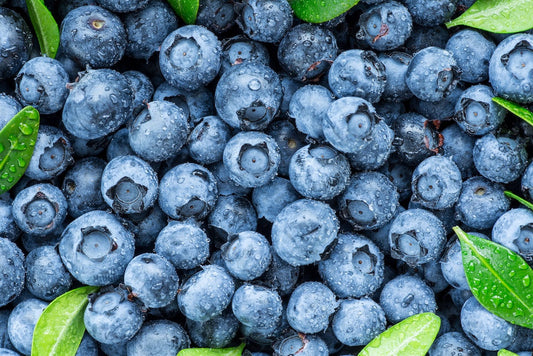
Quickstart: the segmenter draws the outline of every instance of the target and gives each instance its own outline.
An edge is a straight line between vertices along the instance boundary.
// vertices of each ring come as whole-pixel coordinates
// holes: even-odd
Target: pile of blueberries
[[[506,198],[504,189],[533,200],[533,167],[526,153],[532,149],[533,129],[492,101],[495,95],[527,106],[533,102],[533,34],[500,35],[463,28],[447,30],[442,24],[474,3],[466,0],[364,0],[350,11],[319,26],[296,19],[287,0],[201,0],[196,25],[185,25],[164,0],[46,0],[60,27],[60,46],[56,59],[41,56],[23,0],[0,0],[0,128],[26,105],[33,105],[42,115],[34,153],[23,178],[0,199],[0,355],[30,355],[33,329],[44,308],[55,298],[82,285],[100,286],[83,314],[86,332],[76,356],[173,355],[187,347],[224,348],[246,342],[247,355],[310,356],[353,355],[389,326],[417,313],[436,312],[443,323],[429,355],[493,355],[502,347],[531,356],[533,331],[512,324],[485,310],[471,294],[452,226],[499,243],[533,262],[533,213]]]

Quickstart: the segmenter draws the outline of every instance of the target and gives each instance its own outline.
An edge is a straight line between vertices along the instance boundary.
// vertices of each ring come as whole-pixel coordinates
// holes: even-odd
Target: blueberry
[[[110,141],[106,148],[106,155],[107,161],[111,161],[114,158],[125,155],[135,155],[135,153],[129,144],[129,132],[128,128],[124,127],[115,132],[112,136]]]
[[[470,289],[466,277],[462,259],[461,246],[458,239],[454,239],[449,241],[440,260],[442,275],[451,286],[458,289]],[[474,235],[479,236],[479,234],[474,233]]]
[[[174,157],[186,142],[189,129],[185,113],[181,108],[174,104],[166,101],[153,101],[148,103],[146,108],[138,114],[129,126],[129,143],[134,152],[142,158],[148,161],[159,162]]]
[[[410,166],[416,166],[426,158],[439,151],[442,142],[442,138],[436,129],[434,125],[423,116],[415,113],[407,113],[399,116],[392,126],[398,143],[396,147],[396,151],[401,161]]]
[[[108,344],[100,343],[100,349],[105,355],[110,356],[127,356],[127,342],[121,342],[123,343],[113,344]]]
[[[143,8],[136,11],[127,13],[124,18],[124,25],[127,36],[126,53],[129,57],[147,60],[157,51],[168,34],[178,28],[178,21],[175,14],[170,6],[165,1],[156,0],[151,2],[143,1],[148,6],[143,6]],[[108,3],[112,0],[106,0]]]
[[[63,108],[62,117],[63,123],[68,131],[76,137],[87,140],[100,138],[115,131],[130,118],[132,112],[133,94],[127,79],[122,74],[110,69],[101,69],[97,70],[89,70],[83,74],[77,83],[72,84],[72,88]]]
[[[3,256],[0,267],[5,275],[3,277],[0,281],[0,306],[4,306],[13,301],[16,297],[20,295],[24,287],[25,278],[24,255],[17,245],[5,238],[0,238],[0,255]]]
[[[441,263],[435,260],[422,265],[422,271],[420,271],[420,275],[428,286],[436,293],[439,293],[445,290],[449,285],[447,281],[443,276],[443,273],[441,269]]]
[[[333,94],[326,88],[320,85],[306,85],[296,90],[290,99],[288,115],[295,120],[296,127],[301,132],[315,139],[323,139],[322,121],[325,116],[329,106],[334,99]]]
[[[99,354],[99,349],[97,343],[88,333],[84,333],[80,344],[76,352],[75,356],[98,356]]]
[[[23,232],[34,235],[44,236],[62,227],[61,224],[65,219],[67,212],[67,202],[60,189],[53,185],[46,183],[39,183],[26,188],[18,193],[13,202],[13,217],[17,225]]]
[[[30,298],[21,302],[14,308],[9,317],[7,327],[9,338],[16,350],[25,355],[30,355],[32,347],[32,339],[35,326],[45,308],[49,305],[40,299]]]
[[[257,214],[252,205],[248,199],[238,195],[233,194],[225,196],[220,196],[217,202],[209,216],[207,221],[210,228],[218,238],[224,241],[227,241],[228,237],[234,234],[245,231],[255,231],[257,224]]]
[[[440,210],[427,208],[419,202],[414,200],[414,194],[409,201],[408,205],[408,209],[425,209],[433,214],[442,222],[446,235],[452,233],[452,228],[458,223],[456,217],[454,206],[452,206]]]
[[[189,136],[187,145],[191,158],[202,164],[211,164],[222,160],[224,147],[231,137],[231,132],[229,126],[217,116],[206,116],[198,123]]]
[[[240,65],[231,67],[221,77],[217,84],[215,92],[215,107],[220,118],[233,128],[239,128],[243,130],[260,130],[266,128],[268,124],[272,121],[278,110],[282,99],[282,89],[279,77],[271,68],[262,64],[255,62],[247,62]]]
[[[331,316],[335,311],[338,306],[335,294],[330,289],[320,282],[304,282],[297,287],[291,294],[287,307],[287,318],[288,322],[293,329],[304,334],[311,334],[326,330]]]
[[[236,14],[234,8],[234,3],[230,0],[214,0],[206,2],[200,2],[196,22],[199,25],[205,26],[211,31],[218,35],[223,33],[230,29],[235,23]]]
[[[222,256],[226,268],[232,276],[240,280],[249,281],[260,277],[269,267],[272,257],[270,245],[264,236],[254,231],[245,231],[229,237],[228,242],[221,246]]]
[[[168,260],[161,256],[150,253],[145,253],[136,256],[129,262],[124,273],[124,282],[144,305],[149,308],[159,308],[168,305],[177,295],[179,279],[174,267]]]
[[[132,90],[133,96],[133,114],[136,115],[140,112],[151,99],[154,93],[154,89],[153,85],[150,80],[146,75],[141,72],[135,70],[131,70],[123,73],[127,80]]]
[[[216,76],[220,68],[221,45],[216,36],[210,31],[203,26],[193,25],[187,25],[179,28],[170,33],[164,40],[161,45],[159,57],[159,63],[161,72],[167,81],[172,85],[179,88],[189,90],[196,90],[212,81]]]
[[[127,344],[127,354],[131,356],[156,355],[176,355],[179,351],[190,347],[190,341],[188,336],[183,327],[176,323],[168,320],[154,320],[145,323],[133,338]]]
[[[25,63],[18,73],[15,79],[16,89],[15,93],[23,105],[30,105],[35,107],[42,114],[49,114],[57,112],[62,108],[68,95],[68,89],[66,88],[69,78],[67,73],[60,62],[54,59],[46,57],[36,57]]]
[[[405,74],[412,59],[412,56],[403,52],[392,52],[390,53],[383,53],[378,56],[379,61],[384,65],[386,78],[385,87],[382,96],[385,100],[396,102],[400,102],[411,98],[412,94],[407,85],[405,79]]]
[[[268,329],[276,326],[282,316],[282,304],[281,299],[277,292],[267,288],[257,285],[245,284],[236,290],[232,302],[232,309],[233,313],[240,323],[251,328],[258,329]]]
[[[143,324],[144,318],[140,306],[134,302],[128,299],[128,291],[121,287],[116,288],[108,287],[101,290],[98,293],[89,295],[89,303],[85,310],[83,319],[87,332],[96,340],[101,343],[112,344],[124,343],[131,339],[139,330]]]
[[[292,292],[296,286],[300,273],[300,268],[297,266],[292,266],[280,258],[276,253],[272,252],[272,260],[268,270],[264,273],[260,279],[260,283],[269,288],[276,290],[280,296],[285,296]]]
[[[481,136],[494,131],[500,126],[504,119],[506,114],[505,109],[492,101],[494,95],[490,87],[483,85],[477,85],[466,89],[456,102],[455,109],[455,114],[454,118],[458,125],[467,133],[471,135]]]
[[[285,206],[299,199],[299,195],[289,180],[280,177],[276,177],[271,182],[259,187],[254,188],[252,195],[252,201],[259,218],[264,218],[272,223],[275,218]]]
[[[452,53],[458,65],[462,72],[460,76],[461,80],[470,83],[480,83],[488,80],[488,73],[489,61],[496,46],[493,42],[487,39],[479,32],[471,30],[462,30],[453,35],[448,41],[446,45],[446,50]]]
[[[60,42],[65,54],[75,60],[83,67],[89,65],[94,68],[110,67],[117,63],[124,55],[127,41],[127,36],[123,24],[118,16],[107,10],[101,7],[92,5],[86,5],[74,9],[66,15],[61,24],[61,29]]]
[[[248,194],[251,190],[251,188],[243,187],[235,183],[229,176],[229,172],[221,160],[215,164],[209,167],[215,177],[219,193],[222,196],[226,196],[234,194],[239,196],[243,196]]]
[[[419,265],[435,260],[440,257],[446,242],[446,236],[443,224],[433,213],[423,209],[410,209],[400,213],[393,221],[389,234],[389,241],[391,248],[391,257],[404,261],[413,267]]]
[[[516,34],[510,36],[499,43],[494,51],[489,63],[489,80],[497,96],[501,96],[505,99],[521,103],[533,103],[533,80],[530,74],[533,67],[533,34]]]
[[[15,241],[19,236],[21,232],[14,220],[12,206],[12,201],[9,197],[4,195],[4,197],[0,196],[0,236],[7,239],[11,241]],[[1,342],[0,345],[1,348]]]
[[[190,336],[194,343],[200,347],[221,348],[227,347],[235,337],[239,327],[239,322],[228,307],[223,313],[203,322],[187,319],[187,325]]]
[[[397,323],[413,315],[426,312],[435,312],[437,306],[434,293],[419,277],[408,275],[400,275],[393,279],[384,286],[380,296],[380,304],[383,309],[388,320],[392,323]]]
[[[101,182],[101,192],[106,204],[112,208],[116,213],[123,214],[131,214],[144,212],[154,204],[158,195],[158,182],[156,173],[150,166],[150,165],[138,157],[130,155],[116,157],[108,163],[102,173]]]
[[[464,182],[459,198],[456,205],[456,218],[469,227],[475,229],[490,229],[494,224],[510,207],[510,201],[504,194],[504,187],[485,178],[477,176],[469,179]],[[483,214],[479,214],[480,207],[483,207]]]
[[[411,196],[411,181],[412,173],[413,169],[400,161],[396,157],[391,157],[391,159],[383,166],[378,170],[387,176],[391,182],[395,185],[398,191],[400,200],[401,202]]]
[[[463,180],[474,176],[475,170],[472,151],[474,146],[475,140],[473,137],[467,134],[456,124],[451,124],[451,125],[442,130],[441,132],[443,140],[442,149],[442,155],[451,159],[457,166],[461,172]]]
[[[190,277],[181,287],[177,298],[180,311],[189,319],[202,322],[210,319],[222,313],[230,303],[234,294],[235,286],[232,278],[222,267],[211,265],[207,265],[201,270]]]
[[[520,178],[527,165],[528,154],[522,142],[508,137],[500,136],[496,136],[493,134],[488,134],[478,139],[475,144],[473,150],[473,155],[474,165],[481,175],[494,182],[501,183],[509,183]]]
[[[221,74],[225,72],[233,66],[248,62],[253,62],[262,64],[268,66],[270,62],[270,56],[267,47],[259,42],[251,40],[243,36],[237,36],[224,40],[222,44],[221,66],[220,70]]]
[[[273,356],[289,356],[297,354],[300,356],[325,356],[329,355],[328,348],[325,342],[318,335],[308,335],[299,334],[282,338],[273,345],[274,351]]]
[[[339,227],[339,223],[334,211],[327,204],[317,201],[306,199],[300,199],[286,206],[277,216],[272,226],[272,244],[275,251],[281,259],[294,266],[307,265],[321,260],[321,256],[336,240]]]
[[[356,297],[361,297],[369,294],[378,289],[383,281],[383,273],[384,264],[383,255],[379,249],[372,241],[361,235],[345,233],[339,235],[337,244],[333,249],[328,257],[320,261],[318,267],[319,273],[326,284],[339,298]]]
[[[209,240],[205,232],[200,228],[192,224],[187,223],[171,222],[160,231],[155,242],[155,252],[164,257],[178,269],[191,269],[196,267],[205,262],[209,255]]]
[[[243,0],[241,4],[237,2],[238,14],[237,23],[246,36],[254,40],[270,43],[278,43],[292,26],[293,20],[292,9],[287,0]]]
[[[380,249],[383,253],[390,256],[391,250],[389,241],[388,237],[390,229],[394,220],[398,214],[406,210],[401,204],[396,211],[396,213],[392,219],[386,224],[380,228],[374,230],[368,231],[368,238],[372,240]]]
[[[24,63],[30,59],[33,45],[32,40],[33,36],[31,31],[24,19],[16,12],[10,9],[4,7],[0,7],[0,33],[2,33],[3,40],[0,46],[0,50],[3,54],[0,60],[0,79],[8,79],[13,77],[20,70]]]
[[[347,157],[349,160],[351,165],[355,170],[360,171],[376,170],[385,164],[391,154],[394,150],[394,132],[383,120],[376,123],[371,133],[368,144],[365,149],[355,153],[347,153]]]
[[[32,156],[25,172],[25,175],[36,180],[48,180],[58,176],[64,172],[74,161],[73,157],[73,150],[69,140],[61,130],[54,126],[40,125]]]
[[[416,97],[422,100],[429,101],[438,101],[451,94],[459,79],[460,71],[452,54],[445,50],[435,47],[427,47],[416,53],[409,65],[405,77],[407,86]]]
[[[331,145],[340,151],[347,153],[360,153],[368,146],[372,137],[372,133],[379,119],[372,104],[364,99],[357,97],[344,97],[332,102],[327,111],[325,116],[322,121],[322,126],[325,138]]]
[[[433,156],[427,158],[419,164],[413,172],[412,179],[412,191],[413,193],[412,200],[420,204],[424,207],[430,209],[442,210],[453,206],[459,197],[462,185],[462,180],[461,173],[457,166],[451,159],[444,156]]]
[[[157,204],[153,208],[132,220],[133,225],[132,230],[134,230],[136,248],[140,249],[153,250],[154,245],[158,234],[167,223],[167,217],[159,207]]]
[[[172,86],[167,82],[162,82],[157,88],[154,93],[153,98],[154,101],[168,101],[173,103],[182,109],[191,122],[195,124],[199,122],[202,117],[215,114],[213,93],[205,87],[192,91],[177,88]]]
[[[342,52],[335,60],[331,66],[328,75],[328,82],[331,89],[336,97],[356,96],[374,103],[379,101],[385,89],[386,75],[385,68],[374,52],[355,49]]]
[[[4,93],[0,93],[0,127],[3,128],[7,122],[17,114],[23,107],[19,101],[12,96],[8,95]]]
[[[67,131],[65,132],[70,141],[76,157],[88,157],[93,155],[97,155],[103,152],[106,148],[108,144],[111,139],[111,135],[98,138],[94,139],[85,139],[74,136]]]
[[[449,34],[444,26],[434,26],[428,27],[416,25],[415,23],[410,37],[406,40],[405,45],[409,52],[413,54],[427,47],[436,47],[444,49],[449,38]]]
[[[162,210],[171,218],[181,220],[192,217],[196,219],[202,219],[206,217],[213,208],[216,202],[218,195],[216,180],[211,172],[202,166],[192,163],[185,163],[176,166],[167,172],[161,179],[160,184],[159,204]]]
[[[44,246],[32,250],[27,256],[25,261],[26,273],[26,287],[36,297],[46,301],[51,301],[62,294],[66,292],[70,289],[72,282],[71,276],[63,265],[58,251],[53,246]]]
[[[493,314],[484,308],[474,297],[470,297],[464,304],[461,310],[461,314],[460,318],[462,328],[465,333],[477,346],[486,350],[497,350],[508,347],[512,344],[518,327],[510,323]]]
[[[469,339],[465,337],[462,333],[458,332],[449,332],[440,336],[434,343],[429,351],[429,356],[439,356],[458,355],[481,356],[481,352],[476,346],[471,343]]]
[[[276,141],[280,150],[280,154],[281,158],[278,170],[278,174],[287,177],[291,158],[294,153],[299,149],[304,146],[304,137],[295,129],[294,125],[287,120],[280,120],[272,123],[268,128],[266,132],[269,135]]]
[[[457,102],[464,91],[461,81],[457,86],[445,97],[437,101],[429,101],[421,100],[415,97],[412,98],[409,102],[411,109],[431,120],[436,120],[449,121],[453,119],[455,114],[455,107]]]
[[[120,222],[111,214],[98,210],[94,210],[80,216],[69,224],[63,232],[59,247],[59,253],[64,264],[74,278],[85,284],[97,286],[102,286],[118,282],[122,277],[127,265],[134,255],[134,239],[132,234],[124,228]]]
[[[529,200],[533,200],[533,163],[530,163],[522,176],[521,183],[521,188],[524,193]]]
[[[330,64],[336,57],[338,48],[335,37],[331,31],[327,29],[313,24],[305,23],[293,27],[286,33],[279,45],[277,53],[278,60],[282,68],[293,78],[303,82],[310,81],[323,75],[328,71]]]
[[[280,161],[279,147],[273,138],[261,132],[250,131],[248,132],[240,132],[229,140],[224,149],[223,156],[223,161],[231,179],[236,183],[244,187],[256,187],[261,186],[271,181],[276,174]]]
[[[525,259],[528,261],[533,261],[533,214],[532,210],[521,208],[509,210],[499,217],[494,224],[492,230],[492,240],[520,254]]]
[[[378,51],[385,51],[392,50],[404,44],[405,40],[410,36],[412,29],[412,20],[411,15],[405,6],[395,1],[388,1],[378,4],[363,12],[359,18],[359,25],[360,29],[356,37],[365,41],[368,46]]]
[[[106,204],[101,194],[100,190],[102,173],[106,165],[105,161],[96,157],[89,157],[77,161],[65,174],[62,186],[62,191],[68,203],[67,207],[69,215],[76,218],[90,211],[95,210],[104,209]]]
[[[442,24],[447,21],[450,20],[456,9],[457,0],[404,0],[405,5],[408,9],[412,16],[413,21],[418,24],[424,26],[434,26]]]
[[[383,100],[375,104],[375,108],[376,112],[381,119],[389,126],[393,124],[398,118],[402,114],[406,113],[406,107],[403,102],[395,102],[387,101]],[[409,97],[413,94],[408,91]],[[394,80],[394,78],[391,79]]]
[[[350,175],[350,166],[346,157],[332,148],[326,145],[307,145],[298,150],[292,157],[289,169],[289,174],[290,180],[295,189],[302,195],[307,198],[323,200],[329,200],[340,194],[346,187],[349,181]]]
[[[338,197],[339,205],[339,213],[345,220],[351,223],[356,230],[372,230],[383,226],[392,219],[399,205],[399,195],[395,186],[384,174],[377,172],[365,172],[363,173],[357,173],[352,176],[348,186],[342,195]]]
[[[339,310],[335,314],[332,321],[332,325],[333,331],[338,340],[342,343],[349,346],[361,346],[365,345],[385,330],[386,322],[385,313],[380,305],[368,298],[364,298],[359,300],[355,299],[348,299],[341,301]]]
[[[4,348],[0,348],[0,355],[3,356],[18,356],[21,355],[17,352],[10,349]]]

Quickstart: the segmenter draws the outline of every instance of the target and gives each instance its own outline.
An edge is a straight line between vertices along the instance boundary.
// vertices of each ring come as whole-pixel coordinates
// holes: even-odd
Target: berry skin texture
[[[297,354],[300,356],[328,356],[329,354],[327,345],[322,338],[316,335],[301,335],[297,334],[286,337],[278,341],[272,346],[274,350],[273,356],[289,356]]]
[[[225,196],[220,196],[214,208],[208,217],[208,225],[219,240],[227,241],[230,236],[245,231],[255,231],[257,227],[257,214],[252,205],[248,199],[238,195],[233,194]]]
[[[5,275],[0,281],[0,306],[4,306],[13,301],[21,293],[24,288],[25,274],[24,262],[25,258],[23,253],[17,245],[5,238],[0,238],[0,255],[3,256],[0,267]]]
[[[481,353],[477,347],[467,338],[463,334],[459,332],[449,332],[442,335],[436,339],[434,343],[431,347],[429,351],[429,356],[438,356],[459,355],[464,353],[471,356],[481,356]]]
[[[26,288],[35,296],[46,301],[51,301],[69,290],[72,283],[72,277],[63,265],[58,252],[53,246],[44,246],[32,250],[26,257],[25,263],[26,269]]]
[[[234,37],[224,40],[222,44],[222,50],[220,74],[222,74],[232,67],[247,62],[253,62],[262,64],[268,66],[270,62],[270,56],[267,47],[261,43],[239,35]]]
[[[241,4],[237,4],[235,8],[239,8],[239,16],[236,22],[246,35],[253,40],[270,43],[276,43],[280,41],[286,33],[292,26],[293,21],[292,10],[287,0],[243,0]]]
[[[306,85],[296,90],[290,99],[288,115],[294,119],[298,131],[318,140],[323,138],[322,120],[325,116],[330,104],[334,99],[333,94],[326,88],[320,85]]]
[[[336,338],[345,345],[352,346],[364,346],[386,329],[386,321],[385,314],[380,305],[369,298],[364,298],[359,300],[355,299],[347,299],[342,301],[338,310],[335,314],[332,321],[332,328]]]
[[[526,199],[533,200],[533,163],[530,163],[524,173],[521,180],[521,188],[525,195],[526,195]]]
[[[221,254],[225,267],[234,278],[245,281],[251,281],[261,276],[268,268],[272,259],[271,248],[266,238],[262,235],[256,232],[250,231],[245,231],[233,236],[229,237],[229,241],[221,247]]]
[[[30,59],[33,45],[32,39],[33,37],[31,30],[21,15],[14,11],[4,7],[0,7],[0,33],[2,33],[2,42],[0,45],[0,51],[2,54],[0,61],[0,79],[8,79],[13,77],[20,70],[24,63]]]
[[[231,137],[230,127],[216,115],[203,117],[201,120],[192,131],[189,136],[187,146],[189,151],[189,155],[196,161],[201,164],[210,164],[218,162],[222,159],[224,147]]]
[[[159,61],[161,72],[166,80],[172,85],[178,88],[188,90],[196,90],[212,81],[218,73],[221,63],[220,59],[221,51],[221,46],[217,37],[210,31],[203,26],[193,25],[187,25],[179,28],[168,35],[162,43],[160,48]]]
[[[516,209],[511,209],[498,218],[498,219],[494,224],[492,230],[492,240],[518,253],[527,261],[533,261],[533,214],[530,209],[521,208]]]
[[[224,348],[233,340],[237,333],[240,324],[228,307],[223,313],[212,318],[204,322],[200,322],[189,319],[186,320],[187,326],[190,336],[194,343],[200,347],[219,348]]]
[[[126,32],[123,24],[118,16],[111,12],[101,7],[92,5],[88,5],[75,8],[66,15],[61,24],[60,33],[60,42],[65,53],[69,57],[74,60],[83,68],[88,65],[93,68],[106,68],[115,65],[123,56],[125,52],[127,40]]]
[[[533,103],[533,79],[530,74],[533,69],[533,35],[529,34],[516,34],[510,36],[499,43],[494,51],[489,63],[489,80],[493,88],[496,95],[515,102],[524,104]]]
[[[265,330],[276,326],[282,316],[282,304],[281,299],[277,292],[273,290],[264,287],[251,284],[245,284],[236,290],[232,302],[231,308],[236,318],[245,326],[256,329]]]
[[[440,131],[443,139],[442,150],[442,155],[453,160],[461,172],[463,179],[469,178],[473,176],[475,170],[473,160],[472,150],[476,139],[466,133],[456,124],[453,124]]]
[[[273,247],[278,256],[286,262],[294,266],[308,265],[321,260],[321,256],[327,249],[336,240],[339,227],[339,222],[333,210],[326,204],[321,202],[308,199],[300,199],[286,206],[278,215],[274,221],[271,234]]]
[[[300,196],[289,180],[280,177],[276,177],[271,182],[259,187],[254,188],[252,195],[252,201],[258,216],[272,222],[284,207],[300,198]]]
[[[442,24],[447,21],[450,20],[456,9],[457,0],[404,0],[405,5],[408,9],[412,16],[413,22],[419,25],[427,27],[436,26]]]
[[[127,354],[131,356],[158,355],[176,355],[181,350],[190,347],[190,340],[185,330],[177,323],[166,320],[153,320],[145,323],[137,333],[127,344]]]
[[[392,52],[388,53],[380,53],[378,58],[384,66],[386,79],[384,91],[381,97],[385,100],[395,102],[399,102],[412,98],[412,93],[408,88],[405,79],[405,74],[412,59],[412,56],[403,52]]]
[[[7,329],[10,340],[16,350],[25,355],[30,355],[32,346],[32,342],[33,332],[39,318],[44,310],[49,304],[45,302],[34,298],[28,298],[18,304],[12,311],[7,322]]]
[[[460,72],[452,53],[437,47],[427,47],[416,53],[410,63],[405,76],[407,85],[413,94],[418,98],[422,100],[435,102],[441,100],[450,94],[456,86],[459,78]]]

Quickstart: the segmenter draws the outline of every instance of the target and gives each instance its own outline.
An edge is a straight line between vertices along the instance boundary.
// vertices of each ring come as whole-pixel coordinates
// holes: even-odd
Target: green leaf
[[[51,58],[55,58],[59,46],[60,38],[59,28],[57,23],[50,12],[45,5],[43,0],[26,0],[29,16],[37,36],[40,47],[41,53],[46,55]]]
[[[512,33],[521,32],[533,28],[533,23],[530,16],[533,12],[533,1],[529,0],[478,0],[469,8],[462,15],[446,24],[448,28],[459,25],[463,25],[495,33]]]
[[[196,19],[197,14],[199,7],[199,0],[167,0],[170,5],[178,16],[180,16],[186,24],[194,24]]]
[[[84,286],[70,291],[54,299],[42,313],[35,327],[33,336],[32,345],[31,356],[66,356],[75,355],[85,331],[83,319],[83,315],[88,302],[88,295],[97,291],[100,287]]]
[[[525,206],[532,210],[533,210],[533,203],[530,202],[525,199],[520,197],[509,191],[505,191],[504,194],[508,197],[516,200]]]
[[[500,105],[515,115],[521,118],[529,124],[533,126],[533,113],[525,108],[513,102],[504,99],[499,97],[493,97],[493,101]]]
[[[32,156],[39,126],[40,118],[39,112],[31,106],[27,106],[20,111],[4,126],[0,132],[0,193],[7,191],[18,182],[24,173]]]
[[[468,234],[456,226],[453,229],[459,238],[461,244],[463,264],[470,289],[481,305],[494,314],[514,324],[533,329],[533,291],[532,287],[533,271],[520,255],[499,244]]]
[[[503,349],[499,350],[497,355],[500,356],[518,356],[517,354],[507,350]]]
[[[358,3],[360,0],[288,0],[296,16],[302,20],[313,23],[320,23],[328,21],[346,12]]]
[[[208,348],[194,348],[184,349],[179,352],[177,356],[241,356],[245,346],[244,342],[238,346],[229,348],[218,349]]]
[[[386,330],[370,342],[358,355],[361,356],[380,356],[384,355],[393,356],[424,356],[431,346],[437,335],[440,328],[440,318],[436,315],[432,313],[421,313],[409,317]]]

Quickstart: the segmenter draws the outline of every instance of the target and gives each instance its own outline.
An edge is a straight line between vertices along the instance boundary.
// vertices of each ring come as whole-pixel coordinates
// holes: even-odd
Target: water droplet
[[[523,277],[522,282],[523,286],[525,287],[529,287],[531,282],[529,275],[527,275]]]
[[[30,135],[33,133],[33,129],[32,127],[25,123],[21,122],[19,125],[19,130],[20,130],[22,134],[26,135]]]

